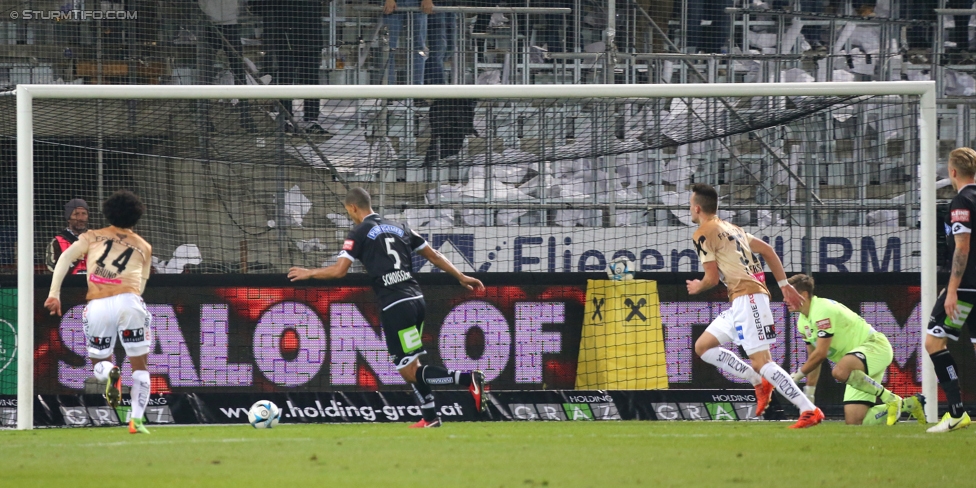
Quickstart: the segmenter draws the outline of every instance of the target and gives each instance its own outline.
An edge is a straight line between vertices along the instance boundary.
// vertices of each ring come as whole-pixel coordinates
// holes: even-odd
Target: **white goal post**
[[[354,86],[318,85],[238,86],[68,85],[18,85],[16,90],[17,108],[17,236],[18,342],[17,429],[33,428],[34,344],[34,257],[33,99],[323,99],[500,98],[637,98],[786,96],[872,96],[895,95],[920,97],[919,135],[920,161],[921,281],[922,341],[927,314],[936,301],[936,175],[937,139],[935,82],[907,82],[790,83],[650,85],[548,85]],[[930,399],[937,399],[937,384],[931,362],[922,347],[919,355],[923,360],[922,392]],[[937,419],[937,401],[928,401],[925,417],[932,423]]]

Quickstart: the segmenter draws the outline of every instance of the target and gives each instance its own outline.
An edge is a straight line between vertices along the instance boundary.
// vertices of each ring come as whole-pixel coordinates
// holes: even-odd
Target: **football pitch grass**
[[[245,426],[214,426],[152,427],[152,435],[129,435],[126,428],[44,429],[29,431],[0,431],[0,485],[7,487],[32,486],[80,487],[187,486],[299,486],[428,487],[502,487],[733,486],[924,487],[974,486],[972,453],[976,444],[976,428],[940,435],[927,434],[918,423],[902,423],[894,427],[854,427],[831,421],[807,430],[788,430],[786,422],[627,422],[550,423],[532,422],[451,423],[439,429],[408,429],[406,424],[282,425],[270,430],[258,430]]]

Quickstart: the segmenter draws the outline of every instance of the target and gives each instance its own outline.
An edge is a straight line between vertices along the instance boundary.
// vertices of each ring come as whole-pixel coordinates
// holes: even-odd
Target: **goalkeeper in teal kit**
[[[877,331],[860,316],[840,303],[814,295],[814,280],[808,276],[801,274],[789,277],[789,283],[804,297],[799,309],[791,307],[791,312],[800,312],[796,326],[807,346],[807,360],[793,376],[795,383],[807,377],[806,394],[813,401],[821,364],[826,358],[835,364],[831,374],[837,381],[845,383],[844,410],[846,423],[856,425],[894,425],[904,412],[914,416],[920,423],[924,423],[924,396],[918,395],[903,399],[883,387],[882,383],[884,374],[893,359],[893,350],[885,335]]]

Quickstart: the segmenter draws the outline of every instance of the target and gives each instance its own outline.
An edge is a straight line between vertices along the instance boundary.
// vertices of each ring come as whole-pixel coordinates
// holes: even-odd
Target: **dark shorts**
[[[413,360],[426,353],[421,340],[425,314],[425,302],[422,296],[415,299],[402,301],[381,312],[381,322],[390,357],[398,370],[410,364]]]
[[[969,329],[971,341],[976,345],[976,319],[970,315],[976,301],[976,290],[960,289],[957,293],[957,301],[958,315],[955,320],[948,318],[944,308],[945,304],[946,291],[944,288],[940,293],[931,314],[927,330],[928,335],[941,338],[948,338],[954,341],[958,341],[963,325],[966,325]]]

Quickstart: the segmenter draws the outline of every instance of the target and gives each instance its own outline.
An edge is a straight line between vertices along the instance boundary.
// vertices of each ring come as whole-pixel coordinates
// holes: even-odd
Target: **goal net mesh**
[[[132,189],[143,197],[149,208],[139,231],[154,245],[158,273],[279,273],[294,265],[317,266],[333,258],[350,223],[341,204],[347,188],[362,186],[371,193],[378,214],[405,221],[424,234],[474,234],[473,242],[451,242],[463,268],[478,271],[600,271],[615,255],[628,255],[641,271],[693,271],[696,260],[681,253],[691,247],[687,189],[697,181],[718,186],[722,216],[764,238],[784,240],[780,250],[788,270],[800,271],[809,257],[813,271],[917,271],[909,231],[916,223],[917,105],[900,97],[753,97],[673,99],[322,100],[315,125],[302,121],[302,101],[178,100],[35,100],[35,244],[39,267],[53,236],[65,227],[64,203],[76,197],[91,204],[90,228],[105,225],[96,203],[118,188]],[[15,212],[15,98],[0,98],[3,184],[0,194],[0,262],[3,272],[12,272]],[[899,239],[901,254],[879,262],[847,245],[866,226],[875,226],[872,252],[884,254],[888,236]],[[848,240],[818,241],[823,248],[803,250],[801,238],[811,233]]]
[[[349,187],[367,188],[380,215],[409,224],[465,272],[602,272],[617,256],[630,258],[638,272],[701,272],[691,239],[694,229],[688,210],[691,184],[703,181],[718,187],[720,216],[772,244],[789,271],[919,271],[918,192],[918,100],[910,97],[753,97],[731,98],[396,99],[319,100],[316,120],[303,117],[310,100],[34,100],[34,261],[37,274],[48,274],[53,238],[72,226],[65,212],[66,201],[80,197],[89,203],[88,229],[106,226],[98,203],[118,188],[132,189],[143,198],[148,210],[136,230],[153,245],[155,274],[281,274],[292,266],[316,267],[333,263],[351,223],[341,203]],[[153,362],[169,374],[154,375],[154,391],[178,391],[186,387],[254,387],[244,369],[231,374],[228,364],[245,361],[260,369],[264,357],[249,332],[185,349],[175,338],[153,351]],[[16,133],[14,97],[0,97],[0,276],[7,275],[0,293],[0,346],[10,350],[15,312]],[[37,353],[37,393],[53,393],[82,390],[87,375],[78,292],[61,322],[38,315]],[[327,366],[261,378],[248,368],[263,389],[300,386],[307,389],[376,388],[398,378],[385,365],[384,343],[363,336],[346,369]],[[547,345],[525,353],[523,369],[500,366],[495,378],[508,387],[574,388],[579,337],[563,337],[562,360],[539,366]],[[183,337],[207,337],[207,327],[227,326],[227,309],[208,309],[207,300],[238,303],[250,321],[266,312],[242,289],[187,290],[186,306],[201,310],[194,325],[181,324]],[[585,288],[537,289],[537,297],[573,296],[574,306],[511,311],[505,312],[582,323]],[[462,339],[439,342],[438,357],[466,360],[472,348],[492,354],[487,336],[474,340],[460,332]],[[295,361],[316,344],[298,335],[273,339],[287,361]],[[683,349],[668,357],[668,377],[690,378],[691,351]],[[183,307],[153,308],[155,331],[165,337]],[[15,360],[0,370],[0,395],[15,394]],[[313,298],[300,291],[276,290],[299,301],[333,300],[332,291]],[[214,353],[225,347],[220,365],[180,358]],[[428,296],[431,309],[458,299],[453,294]],[[375,313],[368,311],[349,322],[376,323]],[[451,324],[446,310],[437,320],[443,333]],[[432,272],[430,264],[418,259],[414,270]],[[337,292],[366,297],[366,287]],[[682,343],[665,328],[663,340]],[[68,354],[72,364],[57,362]]]

